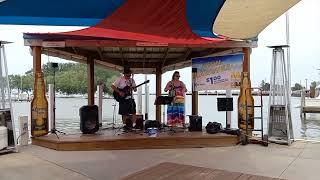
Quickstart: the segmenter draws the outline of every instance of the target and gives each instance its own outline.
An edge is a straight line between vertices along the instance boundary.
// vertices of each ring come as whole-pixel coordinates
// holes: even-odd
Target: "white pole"
[[[4,82],[4,78],[2,70],[2,53],[3,45],[0,44],[0,82],[1,94],[2,98],[1,99],[2,103],[1,103],[2,105],[2,109],[5,109],[5,101],[6,97],[5,96],[5,92],[4,87],[5,89]]]
[[[13,131],[13,135],[15,148],[17,145],[15,129],[15,121],[13,115],[14,117],[12,110],[11,92],[9,81],[8,74],[8,70],[6,56],[5,49],[3,45],[2,44],[3,60],[3,64],[5,72],[4,78],[5,76],[6,80],[7,90],[8,95],[8,99],[9,103],[12,122],[11,123],[13,124],[11,124]],[[1,52],[0,55],[1,57]],[[1,64],[1,60],[0,62]]]
[[[292,92],[291,87],[291,69],[290,48],[290,34],[289,17],[289,13],[287,10],[286,15],[286,41],[289,46],[287,49],[287,61],[288,75],[288,79],[289,95],[288,102],[290,114],[291,114],[291,96]],[[292,119],[290,119],[290,131],[291,129],[290,135],[293,140],[294,136],[293,138],[292,122]],[[291,141],[290,142],[291,144]]]
[[[226,128],[231,128],[231,127],[232,112],[231,111],[227,111],[226,115],[227,121]],[[232,98],[232,94],[230,89],[228,90],[226,90],[226,97],[228,98]]]
[[[290,89],[289,91],[291,96],[291,70],[290,55],[290,36],[289,32],[290,34],[289,18],[289,12],[286,12],[286,43],[289,47],[287,49],[287,59],[288,75],[288,80]]]
[[[18,96],[18,100],[20,101],[21,100],[22,102],[22,77],[23,77],[21,74],[20,79],[20,88]]]
[[[302,88],[301,92],[301,96],[300,111],[300,117],[302,117],[302,116],[304,112],[303,113],[303,109],[306,105],[305,98],[305,90],[306,89]]]
[[[138,87],[137,92],[138,90],[137,94],[138,92],[137,106],[138,104],[137,112],[138,114],[142,114],[142,87],[140,87],[142,86]]]
[[[148,117],[149,111],[149,87],[146,83],[145,85],[145,120],[147,120],[150,118]],[[145,76],[145,81],[147,81],[147,73]]]
[[[55,94],[54,89],[54,85],[52,84],[47,85],[49,86],[49,125],[50,125],[49,129],[52,129],[54,126],[54,101],[55,103],[54,98],[55,98],[54,95],[55,95],[54,92]]]
[[[103,96],[103,87],[102,85],[98,85],[97,87],[98,93],[98,112],[99,122],[99,126],[102,127],[102,112]]]

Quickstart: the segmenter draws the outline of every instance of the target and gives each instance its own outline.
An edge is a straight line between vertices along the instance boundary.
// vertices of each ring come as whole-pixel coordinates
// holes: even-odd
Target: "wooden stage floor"
[[[141,131],[131,132],[122,132],[122,130],[113,129],[109,130],[102,130],[94,134],[87,135],[79,133],[80,134],[59,135],[59,140],[55,134],[50,134],[45,136],[32,138],[32,144],[61,151],[76,151],[99,150],[110,150],[147,149],[167,149],[184,148],[207,147],[214,147],[231,146],[235,145],[239,142],[239,138],[237,136],[224,134],[220,133],[216,134],[208,134],[204,132],[196,132],[180,131],[175,133],[168,131],[159,133],[158,137],[150,137]]]

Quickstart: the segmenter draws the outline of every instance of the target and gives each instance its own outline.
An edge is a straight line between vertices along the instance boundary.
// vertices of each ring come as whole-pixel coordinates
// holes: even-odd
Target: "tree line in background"
[[[75,63],[60,63],[55,70],[56,91],[67,95],[74,94],[87,94],[87,67],[85,64]],[[31,69],[23,75],[9,75],[10,88],[20,90],[18,91],[23,92],[30,93],[33,89],[33,70]],[[111,70],[104,69],[99,67],[95,67],[95,85],[104,84],[104,93],[110,94],[112,93],[111,86],[115,79],[121,75],[119,73]],[[45,83],[48,91],[48,84],[53,84],[54,78],[54,69],[51,65],[51,63],[43,64],[43,70],[45,77]],[[260,87],[263,91],[270,91],[270,85],[271,84],[262,79]],[[295,83],[293,87],[291,87],[292,91],[300,90],[305,87],[298,83]],[[320,82],[312,81],[310,87],[315,87],[320,84]]]
[[[62,63],[58,64],[58,67],[54,69],[51,65],[51,63],[43,64],[43,70],[45,77],[45,82],[47,90],[48,88],[48,84],[54,84],[54,71],[55,73],[56,91],[67,95],[74,94],[87,94],[87,67],[85,64],[75,63]],[[9,75],[10,88],[20,90],[18,91],[23,92],[30,93],[33,89],[33,73],[32,69],[28,71],[23,75]],[[119,75],[119,73],[111,70],[107,70],[99,67],[95,67],[95,85],[104,84],[104,92],[110,94],[112,92],[110,87],[113,82]]]
[[[265,82],[265,80],[262,80],[260,86],[260,88],[264,91],[269,91],[270,89],[270,83]],[[292,92],[293,91],[302,90],[304,87],[305,89],[305,87],[298,83],[295,83],[293,87],[291,87]],[[313,81],[312,83],[311,81],[310,87],[314,87],[314,88],[320,84],[320,82]]]

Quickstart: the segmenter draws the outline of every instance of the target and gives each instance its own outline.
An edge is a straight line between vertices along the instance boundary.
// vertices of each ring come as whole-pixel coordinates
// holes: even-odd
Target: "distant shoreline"
[[[208,93],[204,93],[202,92],[197,95],[202,96],[226,96],[226,93],[219,92],[215,93],[210,92]],[[78,96],[71,95],[69,96],[56,96],[56,98],[62,98],[60,99],[67,98],[77,98],[81,99],[82,98],[87,99],[87,95],[81,95],[83,96],[77,95]],[[29,100],[27,99],[16,99],[14,98],[10,99],[14,102],[17,102],[22,101],[20,102],[31,101],[32,99],[32,96],[30,96],[31,98]],[[113,99],[113,97],[109,95],[107,95],[102,99]],[[291,97],[301,97],[301,95],[299,94],[292,94]],[[260,96],[260,94],[256,92],[254,92],[253,91],[252,96]],[[262,96],[269,96],[269,92],[264,92],[263,91]],[[232,93],[232,96],[239,96],[239,92],[235,93]],[[193,94],[189,92],[190,93],[186,93],[187,96],[191,96]],[[149,95],[153,96],[157,95],[155,93],[150,93]],[[167,93],[163,93],[160,95],[164,96],[168,95]],[[136,96],[139,94],[133,94]],[[142,94],[143,97],[146,94]],[[95,98],[97,98],[96,96]]]

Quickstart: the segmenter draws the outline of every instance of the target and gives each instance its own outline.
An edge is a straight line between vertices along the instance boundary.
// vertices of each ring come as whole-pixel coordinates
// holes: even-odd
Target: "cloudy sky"
[[[318,55],[320,52],[320,47],[318,44],[320,41],[320,22],[319,24],[320,14],[318,8],[320,5],[320,0],[303,0],[290,10],[290,31],[291,53],[291,57],[292,83],[301,82],[305,86],[305,79],[308,79],[308,84],[312,81],[320,81],[319,71],[316,69],[320,68],[320,59]],[[9,74],[23,74],[28,70],[32,68],[32,58],[29,52],[29,48],[24,46],[23,43],[22,32],[55,32],[72,30],[82,28],[79,27],[24,26],[20,26],[0,25],[0,40],[6,40],[14,43],[6,45],[6,53],[8,61]],[[285,44],[285,29],[286,25],[285,20],[285,16],[281,16],[264,30],[259,36],[258,48],[253,49],[251,56],[251,77],[253,86],[258,86],[263,79],[269,82],[271,69],[272,50],[265,46]],[[185,68],[180,71],[187,86],[190,90],[191,80],[191,68]],[[43,56],[43,63],[52,62],[65,62],[65,61],[55,58]],[[147,76],[151,81],[150,85],[152,92],[154,89],[155,81],[155,77],[151,75]],[[163,83],[170,79],[172,72],[169,72],[163,75]],[[144,80],[142,75],[136,75],[135,77],[139,83]]]

